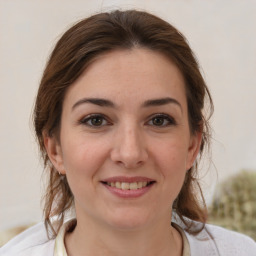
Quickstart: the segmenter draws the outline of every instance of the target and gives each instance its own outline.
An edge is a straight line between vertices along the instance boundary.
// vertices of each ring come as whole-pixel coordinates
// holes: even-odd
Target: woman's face
[[[167,221],[170,222],[172,204],[181,189],[186,172],[192,165],[198,152],[201,138],[200,133],[192,136],[189,128],[186,97],[183,77],[178,68],[168,59],[159,53],[144,49],[132,49],[115,51],[105,54],[93,62],[67,92],[63,104],[63,110],[61,120],[60,141],[58,142],[53,138],[45,138],[45,144],[50,157],[57,170],[66,175],[71,189],[74,195],[77,218],[117,228],[132,229]]]

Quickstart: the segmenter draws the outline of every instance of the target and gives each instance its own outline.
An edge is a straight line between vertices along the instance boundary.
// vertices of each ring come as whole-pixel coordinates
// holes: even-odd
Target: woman
[[[201,255],[256,255],[256,245],[250,238],[221,228],[205,224],[207,216],[203,195],[199,201],[200,188],[196,178],[198,161],[209,141],[209,125],[207,119],[203,114],[204,103],[207,99],[212,109],[211,96],[200,73],[197,62],[184,37],[172,26],[159,18],[147,13],[131,10],[97,14],[78,23],[67,31],[58,42],[49,59],[42,78],[37,97],[34,114],[34,122],[36,133],[49,177],[44,206],[45,225],[38,224],[12,240],[2,248],[1,255],[154,255],[162,256]],[[65,217],[71,209],[75,209],[75,217],[68,221]]]

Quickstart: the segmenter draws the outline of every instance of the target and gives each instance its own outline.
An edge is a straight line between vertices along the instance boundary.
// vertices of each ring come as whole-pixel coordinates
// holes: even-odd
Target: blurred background
[[[256,56],[256,35],[255,31],[256,17],[256,0],[250,0],[142,0],[138,1],[120,0],[75,0],[71,1],[67,0],[0,0],[0,179],[0,232],[14,227],[30,224],[42,220],[42,213],[40,203],[43,187],[41,174],[43,170],[33,132],[31,117],[35,96],[45,63],[54,45],[63,32],[78,20],[100,11],[106,11],[117,8],[127,9],[134,8],[148,11],[165,19],[175,26],[186,36],[200,63],[203,75],[211,91],[215,106],[215,111],[212,120],[213,132],[212,155],[205,157],[201,167],[201,181],[208,206],[215,205],[213,217],[218,219],[228,216],[235,218],[231,213],[240,209],[232,207],[228,210],[216,211],[216,204],[226,205],[228,199],[222,200],[220,194],[224,193],[227,198],[234,188],[230,185],[230,190],[225,192],[220,189],[220,184],[224,181],[223,187],[227,187],[227,183],[242,170],[246,170],[251,175],[256,175]],[[236,186],[241,192],[255,176],[246,176],[251,177],[240,186]],[[250,219],[255,218],[256,211],[250,210]],[[249,196],[251,204],[256,204],[253,198]],[[255,194],[255,186],[250,185]],[[216,187],[219,193],[216,197]]]

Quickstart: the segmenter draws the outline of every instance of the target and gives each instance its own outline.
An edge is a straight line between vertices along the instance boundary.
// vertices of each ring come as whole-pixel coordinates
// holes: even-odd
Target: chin
[[[149,215],[150,214],[148,214],[133,210],[126,210],[124,211],[116,212],[112,214],[108,222],[113,228],[126,231],[140,229],[148,225],[152,221]]]

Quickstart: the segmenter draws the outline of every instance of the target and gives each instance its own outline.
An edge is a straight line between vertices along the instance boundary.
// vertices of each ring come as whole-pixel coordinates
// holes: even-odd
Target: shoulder
[[[2,247],[0,249],[0,256],[27,256],[34,255],[38,256],[42,255],[47,256],[53,255],[54,247],[54,241],[56,240],[49,240],[43,223],[40,223],[26,230],[17,236],[15,237]]]
[[[247,236],[215,225],[206,224],[205,227],[198,235],[194,236],[187,233],[186,234],[189,241],[190,246],[191,250],[191,256],[198,255],[196,256],[203,255],[209,255],[242,256],[252,256],[256,255],[256,244],[254,240]],[[209,254],[203,254],[207,252]]]
[[[225,229],[218,226],[211,225],[207,224],[205,228],[209,235],[213,237],[214,242],[215,242],[217,247],[219,248],[220,254],[225,253],[228,255],[251,256],[256,255],[256,243],[254,240],[247,236],[243,234]]]

